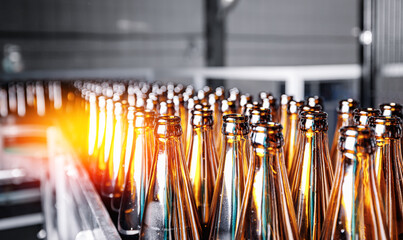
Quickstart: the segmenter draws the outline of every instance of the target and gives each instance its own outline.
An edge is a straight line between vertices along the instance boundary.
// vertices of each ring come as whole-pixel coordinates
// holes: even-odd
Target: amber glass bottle
[[[394,116],[399,117],[402,121],[403,119],[403,106],[397,103],[393,103],[394,102],[390,103],[382,104],[380,106],[381,114],[384,116]],[[402,144],[401,148],[403,149],[403,135],[402,137],[401,144]]]
[[[98,131],[98,109],[97,98],[95,94],[96,93],[89,93],[88,106],[88,160],[87,165],[86,167],[91,171],[94,169],[96,161],[96,157],[95,155],[97,147]]]
[[[299,108],[304,104],[303,100],[298,102],[293,100],[291,100],[288,106],[287,112],[288,118],[288,122],[287,131],[285,135],[285,144],[284,153],[285,165],[288,175],[291,168],[291,164],[292,164],[297,147],[298,142],[297,141],[298,126],[299,120],[298,113],[299,115]]]
[[[145,203],[142,223],[141,228],[140,239],[200,239],[200,234],[201,230],[196,210],[194,197],[189,177],[188,169],[186,166],[181,139],[182,130],[180,123],[180,118],[176,116],[164,116],[158,118],[154,131],[156,143],[153,166]]]
[[[283,145],[282,128],[279,123],[270,122],[268,123],[258,123],[252,126],[252,152],[251,166],[249,170],[245,189],[245,193],[242,202],[242,208],[236,232],[236,239],[299,239],[299,235],[298,230],[295,213],[283,157]]]
[[[244,192],[250,151],[250,144],[248,136],[249,130],[248,117],[243,115],[231,114],[223,116],[223,124],[222,128],[223,138],[223,145],[215,187],[212,201],[211,216],[209,225],[210,227],[210,234],[209,239],[234,239],[235,235],[236,225],[241,209],[241,203]]]
[[[299,144],[300,149],[295,161],[292,163],[291,184],[291,189],[296,213],[300,236],[303,239],[319,239],[321,228],[325,217],[325,213],[328,205],[333,178],[333,172],[329,155],[327,133],[328,128],[327,119],[327,114],[323,112],[301,112],[300,117],[300,122],[301,138]]]
[[[278,122],[280,122],[279,110],[277,104],[277,100],[274,96],[270,95],[268,97],[262,100],[262,107],[266,108],[270,108],[273,121]]]
[[[190,145],[187,156],[187,162],[190,176],[190,180],[195,198],[197,211],[203,234],[208,234],[207,226],[210,214],[210,210],[211,202],[214,191],[214,186],[218,166],[218,162],[213,140],[213,110],[198,110],[196,109],[192,111],[191,121],[193,126],[191,138],[189,139]]]
[[[244,113],[246,106],[248,103],[252,103],[253,99],[253,98],[254,97],[249,94],[243,94],[242,96],[241,94],[240,100],[240,104],[239,102],[240,107],[238,113],[240,114]]]
[[[358,107],[359,103],[353,99],[348,99],[344,100],[341,100],[338,107],[337,112],[337,121],[334,134],[330,155],[332,163],[333,170],[336,171],[336,163],[340,162],[340,158],[341,156],[339,153],[337,148],[338,142],[339,136],[340,138],[339,131],[341,127],[353,125],[353,111]]]
[[[369,122],[369,118],[375,116],[379,116],[381,113],[379,109],[369,108],[358,108],[353,111],[353,120],[355,125],[366,126],[368,126]]]
[[[113,196],[111,204],[111,208],[115,211],[119,211],[121,200],[122,193],[124,189],[125,176],[126,176],[129,163],[130,159],[130,155],[132,150],[133,145],[134,125],[134,121],[135,107],[128,107],[127,114],[127,131],[123,132],[124,140],[121,149],[120,161],[117,175],[116,180],[114,186]]]
[[[112,201],[114,191],[118,176],[120,161],[121,163],[122,148],[125,137],[124,135],[125,131],[126,122],[127,120],[125,119],[126,111],[120,102],[116,102],[114,110],[114,120],[113,133],[111,141],[111,145],[106,163],[106,167],[103,173],[101,185],[101,190],[102,196]],[[116,211],[119,209],[111,209]]]
[[[128,128],[127,134],[125,158],[126,158],[126,162],[125,167],[120,169],[127,169],[126,179],[121,194],[122,195],[120,205],[118,221],[118,229],[121,234],[126,235],[139,235],[143,215],[143,211],[148,184],[151,165],[153,157],[154,137],[154,124],[155,120],[153,111],[145,110],[147,111],[134,113],[131,108],[128,113],[128,120],[132,119],[132,121]],[[115,190],[115,195],[117,194]]]
[[[291,100],[293,100],[293,98],[294,97],[283,94],[284,95],[281,95],[280,115],[280,122],[283,127],[283,134],[284,136],[287,131],[287,127],[288,121],[287,111],[288,105]]]
[[[376,177],[376,182],[379,188],[379,193],[384,201],[384,206],[386,218],[386,224],[388,228],[388,232],[391,239],[399,239],[403,238],[403,162],[401,152],[402,122],[400,118],[392,116],[392,117],[379,116],[370,118],[370,127],[375,130],[376,146],[374,166]]]
[[[106,167],[106,163],[110,152],[112,140],[114,125],[114,113],[113,115],[114,104],[112,99],[106,99],[100,96],[99,101],[100,110],[99,108],[98,131],[98,146],[96,150],[97,163],[94,169],[93,173],[93,177],[94,185],[101,194],[101,188],[103,177]]]
[[[306,105],[310,106],[311,107],[317,106],[318,105],[322,107],[323,110],[324,108],[324,103],[322,98],[318,96],[311,96],[306,99]]]
[[[322,231],[321,239],[389,239],[388,234],[386,230],[385,217],[380,193],[375,181],[374,160],[373,156],[375,149],[375,144],[374,133],[368,127],[362,126],[347,126],[340,129],[339,149],[342,155],[335,177],[335,181],[332,190],[330,202],[326,217]]]

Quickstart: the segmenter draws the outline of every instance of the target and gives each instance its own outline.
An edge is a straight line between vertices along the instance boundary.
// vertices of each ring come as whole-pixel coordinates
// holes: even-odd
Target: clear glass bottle
[[[335,181],[332,190],[330,201],[325,220],[323,225],[321,239],[389,239],[386,229],[385,218],[380,192],[375,182],[374,159],[375,144],[374,133],[367,126],[347,126],[340,129],[339,149],[342,154],[341,161],[335,175]]]
[[[157,120],[154,132],[156,142],[153,166],[145,203],[140,235],[140,239],[201,239],[201,230],[197,214],[193,192],[190,182],[188,169],[185,162],[181,138],[182,131],[180,123],[180,118],[176,116],[162,116]]]
[[[252,145],[253,150],[251,162],[251,166],[249,170],[244,194],[242,202],[242,209],[236,231],[236,239],[299,239],[298,228],[286,170],[284,164],[282,128],[279,123],[270,122],[268,123],[258,123],[252,126]]]
[[[339,101],[339,105],[337,111],[337,121],[334,134],[332,145],[330,153],[330,158],[331,156],[333,170],[336,171],[336,163],[340,162],[340,158],[341,156],[337,148],[338,144],[338,140],[340,136],[339,131],[342,127],[354,125],[353,120],[353,112],[359,105],[359,103],[353,99],[349,98],[351,99],[347,99]]]
[[[153,111],[146,110],[143,112],[137,112],[135,113],[129,108],[128,116],[128,120],[132,119],[132,121],[129,125],[127,133],[125,158],[126,158],[124,170],[126,168],[125,184],[121,193],[121,199],[118,220],[118,231],[124,235],[139,235],[142,221],[144,205],[148,187],[152,163],[154,146],[154,131],[155,115]]]
[[[376,117],[371,117],[369,125],[375,132],[376,144],[374,166],[376,177],[376,182],[379,188],[379,194],[384,201],[384,206],[387,226],[390,239],[401,239],[403,236],[403,163],[401,151],[402,123],[401,119],[394,116],[389,117],[381,116]]]
[[[241,203],[245,188],[246,179],[250,157],[250,149],[248,117],[237,114],[229,114],[223,116],[223,124],[222,128],[223,138],[223,145],[213,197],[211,211],[211,217],[209,222],[210,230],[210,234],[209,239],[234,239],[235,236],[236,224],[238,220],[241,208]]]
[[[291,190],[295,208],[300,237],[303,239],[319,239],[321,228],[324,220],[327,207],[329,203],[330,193],[333,181],[333,173],[329,154],[327,134],[328,127],[327,118],[327,114],[323,112],[301,112],[299,125],[302,134],[299,144],[300,149],[298,155],[293,163],[292,170]]]
[[[305,103],[302,101],[297,101],[291,100],[288,106],[287,112],[288,114],[288,124],[287,131],[285,135],[285,143],[284,152],[285,166],[287,170],[287,174],[289,174],[294,157],[294,156],[296,152],[298,142],[297,141],[298,126],[299,120],[298,113],[299,115],[299,108]]]
[[[214,146],[213,133],[213,111],[208,109],[193,109],[191,118],[192,126],[192,134],[190,140],[190,146],[187,155],[187,162],[190,176],[190,180],[195,198],[196,207],[203,234],[208,234],[208,224],[211,208],[211,201],[213,196],[216,177],[218,166],[218,160]]]
[[[380,116],[381,114],[380,110],[379,109],[369,108],[358,108],[353,111],[353,120],[355,125],[366,126],[368,126],[369,122],[369,118],[375,116]]]

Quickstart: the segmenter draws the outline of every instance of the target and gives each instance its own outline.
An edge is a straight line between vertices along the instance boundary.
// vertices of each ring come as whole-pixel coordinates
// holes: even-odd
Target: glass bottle
[[[279,123],[270,122],[268,123],[258,123],[252,126],[252,136],[251,138],[253,149],[251,166],[249,170],[244,194],[242,202],[242,209],[236,231],[236,239],[299,239],[299,235],[298,230],[295,213],[286,171],[284,164],[282,128]]]
[[[149,181],[153,157],[154,137],[154,125],[155,121],[154,112],[147,110],[143,112],[138,112],[134,113],[131,108],[128,113],[128,120],[130,121],[127,133],[126,148],[125,159],[126,157],[126,166],[122,169],[127,168],[125,182],[121,195],[121,199],[118,220],[118,231],[124,235],[139,235],[142,221],[144,205]]]
[[[283,127],[283,135],[285,135],[287,131],[287,124],[288,120],[287,111],[288,105],[291,100],[293,100],[293,98],[294,97],[283,94],[284,95],[281,95],[280,115],[280,122]]]
[[[221,133],[220,131],[222,123],[222,114],[220,110],[220,100],[218,95],[213,93],[209,95],[209,104],[211,107],[211,108],[213,111],[214,117],[213,115],[214,123],[213,129],[214,143],[215,149],[219,149],[218,148],[220,142],[219,139],[221,139]]]
[[[98,100],[99,100],[99,104],[98,133],[98,140],[97,147],[94,153],[94,158],[96,162],[95,166],[93,169],[93,181],[95,186],[100,194],[101,190],[101,185],[103,174],[106,168],[106,160],[108,159],[112,138],[114,125],[113,104],[113,99],[106,99],[101,95]]]
[[[335,181],[332,190],[330,202],[326,215],[322,231],[321,239],[389,239],[386,229],[384,211],[381,198],[380,193],[375,181],[374,162],[373,156],[375,149],[374,133],[368,127],[362,126],[347,126],[340,129],[339,148],[342,156],[335,177]]]
[[[301,139],[299,145],[300,149],[298,155],[293,163],[292,170],[291,189],[301,239],[319,239],[321,228],[325,217],[325,213],[329,202],[331,188],[333,181],[333,172],[329,155],[327,135],[328,126],[327,119],[327,114],[323,112],[301,112],[299,122],[301,133]]]
[[[223,116],[223,124],[222,128],[223,138],[223,145],[215,187],[212,201],[211,216],[209,223],[210,229],[210,234],[209,239],[234,239],[235,235],[236,225],[241,209],[241,203],[245,188],[246,177],[248,169],[250,153],[250,145],[248,136],[249,130],[248,117],[237,114],[229,114]]]
[[[302,101],[297,101],[291,100],[288,106],[287,110],[288,120],[288,124],[287,131],[285,135],[285,143],[284,152],[285,166],[287,170],[287,174],[289,174],[294,157],[297,147],[298,141],[297,143],[298,123],[299,119],[298,117],[299,111],[299,107],[303,106],[304,102]]]
[[[403,106],[397,103],[393,103],[393,102],[391,103],[381,104],[380,106],[381,114],[384,116],[394,116],[398,117],[403,120]],[[401,148],[403,149],[403,135],[402,138],[401,144],[402,144]]]
[[[191,118],[192,126],[192,134],[190,140],[190,146],[187,155],[187,165],[189,169],[190,179],[191,184],[195,198],[196,207],[200,223],[202,228],[202,232],[208,234],[208,222],[210,214],[211,201],[214,191],[214,185],[216,178],[218,163],[216,152],[214,147],[213,134],[213,111],[209,109],[193,109]]]
[[[394,116],[389,117],[381,116],[370,118],[370,126],[375,132],[376,144],[374,166],[377,186],[379,187],[379,195],[383,197],[387,229],[391,239],[401,239],[403,236],[403,163],[401,151],[402,123],[401,119]]]
[[[248,103],[252,103],[253,99],[253,95],[252,97],[249,93],[241,95],[240,99],[240,103],[239,114],[240,114],[244,113],[246,106]]]
[[[293,163],[296,162],[298,157],[299,157],[300,153],[303,149],[301,146],[301,140],[304,134],[300,127],[300,123],[301,116],[300,118],[301,113],[306,112],[317,112],[321,111],[322,107],[319,105],[317,105],[313,107],[307,105],[303,105],[298,108],[298,122],[297,126],[296,143],[296,149],[293,157],[290,164],[289,169],[287,169],[288,173],[289,180],[291,185],[293,177],[294,172],[297,172],[292,168],[294,168],[298,167]]]
[[[268,97],[262,100],[262,107],[266,108],[270,108],[273,121],[278,122],[280,122],[279,110],[277,104],[277,100],[274,96],[270,95]]]
[[[89,104],[88,115],[88,164],[87,168],[91,170],[94,168],[94,164],[96,159],[95,154],[97,146],[97,142],[98,136],[97,137],[98,123],[98,109],[97,98],[95,94],[96,93],[89,93],[88,106]]]
[[[381,113],[379,109],[369,108],[358,108],[353,111],[353,120],[355,125],[366,126],[368,126],[369,122],[369,118],[375,116],[379,116]]]
[[[162,116],[157,120],[154,132],[156,143],[154,154],[154,161],[146,199],[144,206],[144,211],[140,235],[140,239],[200,239],[200,232],[201,230],[197,214],[193,192],[190,182],[188,169],[185,162],[181,138],[182,131],[180,123],[180,118],[176,116]]]
[[[332,162],[332,167],[335,172],[336,170],[336,163],[340,162],[340,158],[341,156],[338,151],[337,147],[338,143],[338,140],[340,136],[339,131],[341,127],[354,125],[353,122],[353,111],[358,107],[359,103],[353,99],[348,99],[339,101],[339,105],[337,111],[337,121],[334,134],[330,155]]]
[[[125,137],[124,136],[126,123],[125,116],[126,114],[121,102],[116,102],[114,105],[114,119],[113,134],[111,140],[111,145],[109,149],[109,153],[106,162],[106,167],[103,174],[101,185],[101,193],[104,198],[111,204],[115,187],[116,180],[118,176],[119,165],[121,161],[122,149],[123,142]],[[116,209],[112,209],[112,210],[116,211]],[[105,203],[108,204],[108,202]]]

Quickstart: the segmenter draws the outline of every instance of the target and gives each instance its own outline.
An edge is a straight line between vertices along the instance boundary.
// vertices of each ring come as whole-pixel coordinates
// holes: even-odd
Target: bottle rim
[[[359,102],[351,98],[347,98],[349,99],[344,99],[340,101],[339,100],[339,105],[337,111],[339,113],[350,113],[354,111],[358,106],[359,104]]]
[[[239,123],[248,122],[249,118],[250,117],[240,114],[225,114],[223,117],[223,122],[226,123]]]

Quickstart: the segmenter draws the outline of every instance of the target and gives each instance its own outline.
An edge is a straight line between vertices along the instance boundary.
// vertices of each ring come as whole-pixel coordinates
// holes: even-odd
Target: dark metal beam
[[[205,0],[204,16],[204,20],[205,50],[205,65],[209,67],[220,67],[225,66],[226,35],[225,15],[221,14],[221,8],[219,0]],[[224,81],[219,79],[208,79],[207,84],[213,87],[222,86],[224,83]]]

